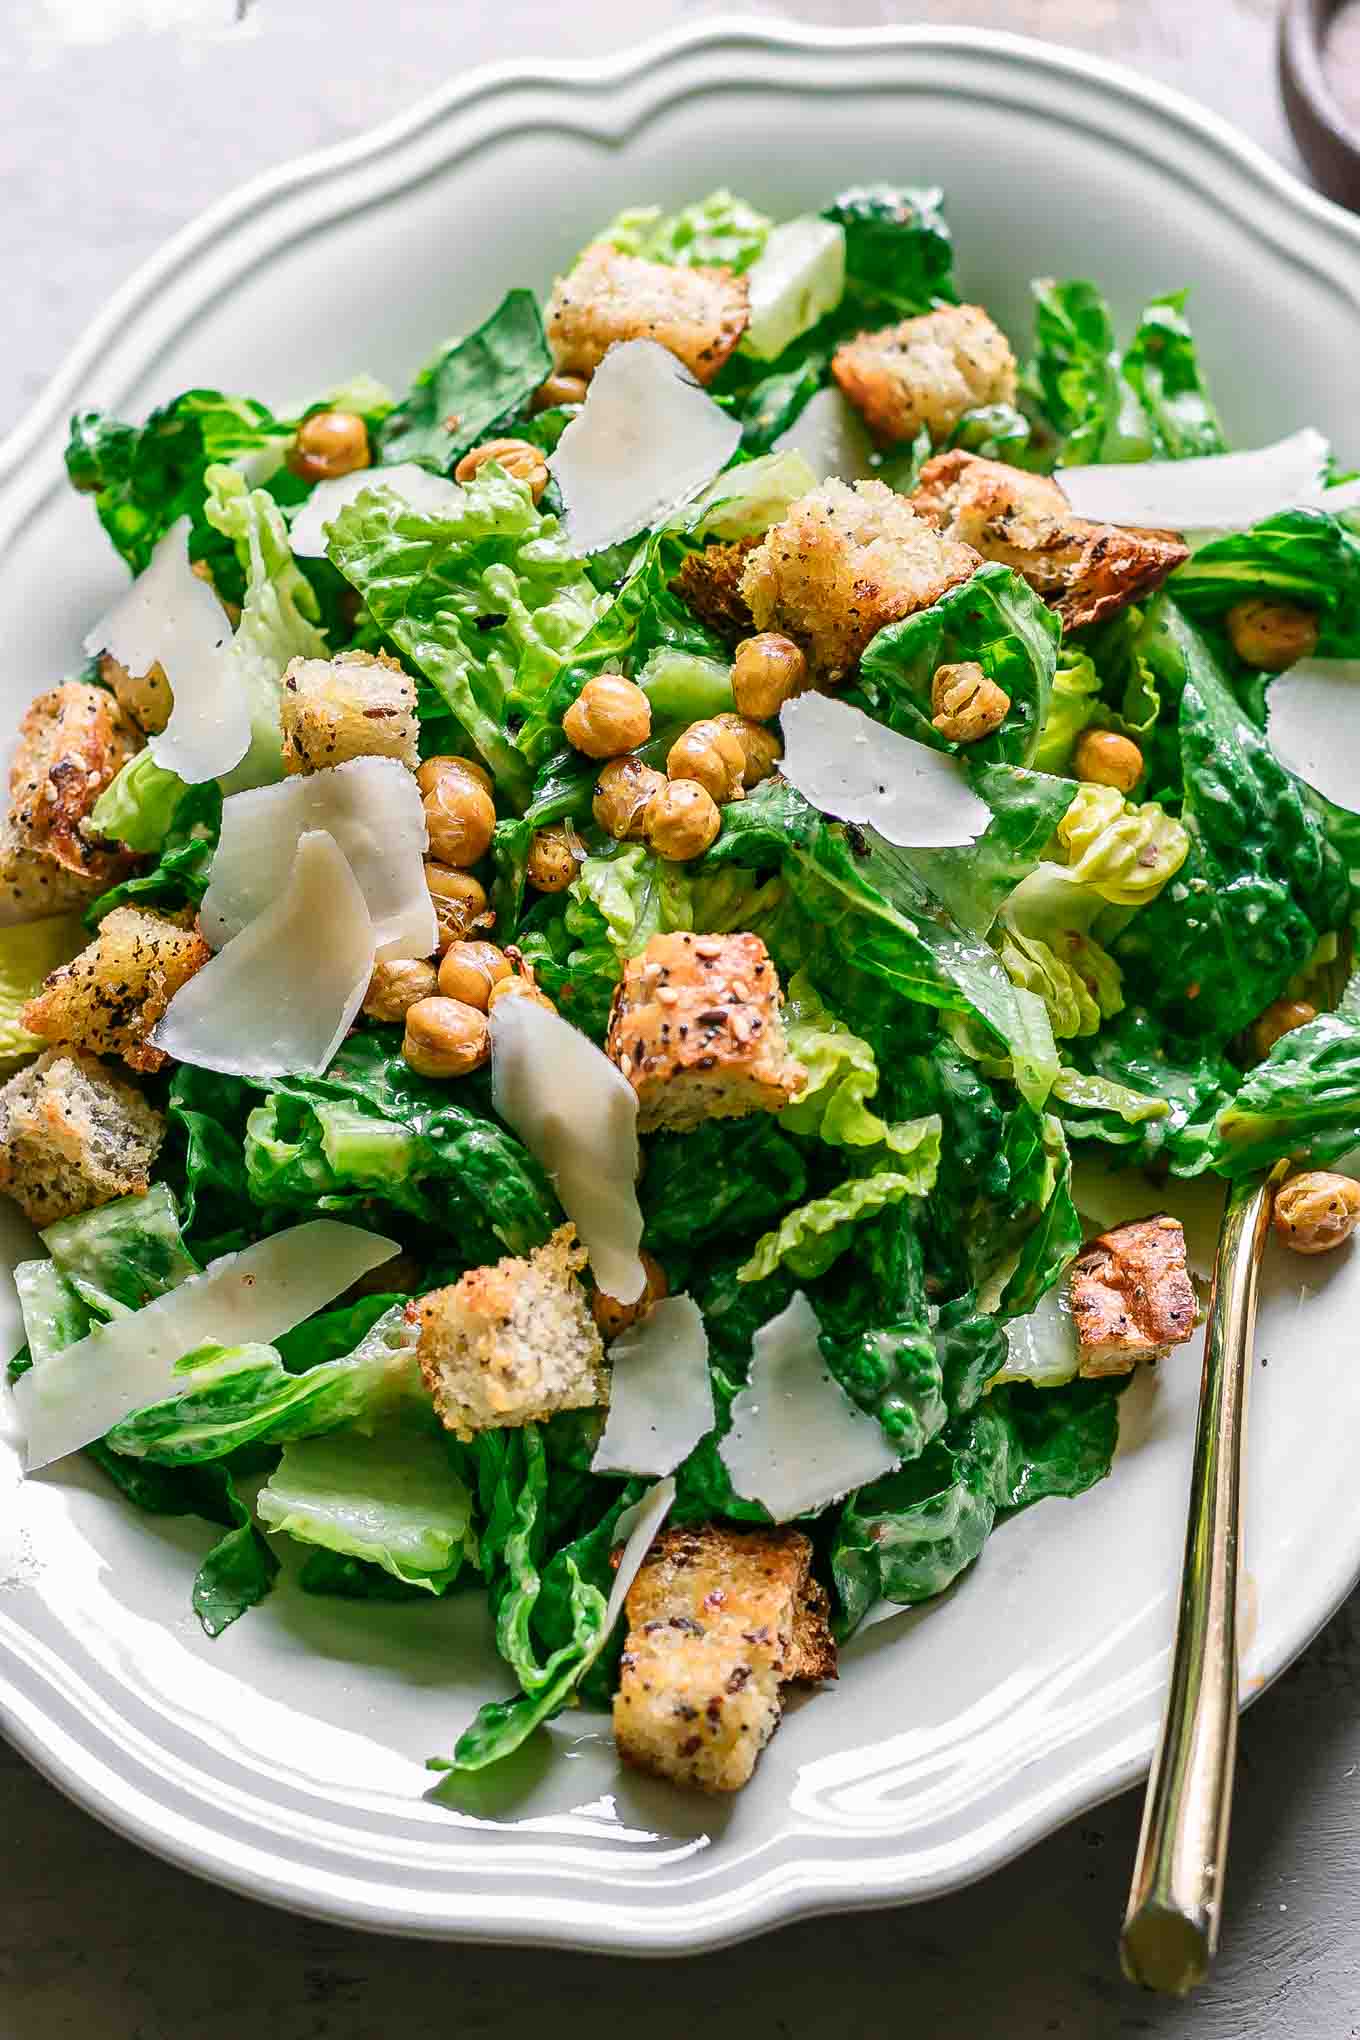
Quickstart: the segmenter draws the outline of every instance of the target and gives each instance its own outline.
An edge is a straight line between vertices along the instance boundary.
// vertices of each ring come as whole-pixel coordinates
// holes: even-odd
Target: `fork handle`
[[[1237,1736],[1238,1670],[1236,1622],[1242,1464],[1247,1384],[1255,1321],[1259,1270],[1273,1196],[1273,1177],[1244,1179],[1232,1186],[1220,1230],[1206,1335],[1179,1608],[1168,1695],[1148,1785],[1128,1907],[1121,1936],[1121,1962],[1130,1981],[1182,1996],[1204,1978],[1218,1942]]]

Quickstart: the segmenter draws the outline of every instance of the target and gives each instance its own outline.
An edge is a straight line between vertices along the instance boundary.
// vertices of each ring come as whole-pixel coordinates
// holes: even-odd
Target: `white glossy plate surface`
[[[567,1716],[507,1776],[436,1794],[422,1765],[505,1680],[471,1600],[433,1608],[353,1606],[281,1590],[213,1645],[200,1634],[187,1595],[206,1527],[133,1515],[79,1466],[22,1483],[13,1446],[0,1441],[0,1722],[37,1764],[92,1811],[177,1862],[252,1894],[335,1919],[396,1931],[650,1952],[693,1951],[812,1911],[929,1896],[973,1879],[1139,1773],[1151,1753],[1172,1618],[1198,1366],[1188,1350],[1129,1394],[1116,1476],[1075,1503],[1047,1503],[997,1532],[970,1578],[929,1612],[893,1618],[849,1649],[839,1687],[794,1706],[745,1794],[719,1808],[620,1774],[603,1719]],[[1024,341],[1032,274],[1094,274],[1126,321],[1150,294],[1191,282],[1193,319],[1233,441],[1251,445],[1316,422],[1351,460],[1360,456],[1353,401],[1360,230],[1210,116],[1097,62],[1001,36],[913,29],[840,35],[749,26],[675,38],[613,65],[487,72],[370,139],[268,177],[180,236],[109,307],[0,457],[0,729],[11,730],[23,701],[76,662],[81,633],[120,585],[90,507],[64,489],[60,458],[68,410],[93,403],[133,415],[193,384],[245,390],[281,405],[362,365],[400,386],[443,334],[476,322],[511,282],[544,285],[598,224],[627,202],[683,200],[722,181],[785,216],[856,180],[935,181],[946,187],[963,283]],[[1360,1573],[1360,1522],[1351,1441],[1360,1429],[1360,1372],[1353,1355],[1360,1264],[1349,1254],[1312,1264],[1272,1257],[1259,1337],[1248,1484],[1246,1686],[1257,1689],[1303,1647]],[[0,1253],[24,1250],[13,1222]]]

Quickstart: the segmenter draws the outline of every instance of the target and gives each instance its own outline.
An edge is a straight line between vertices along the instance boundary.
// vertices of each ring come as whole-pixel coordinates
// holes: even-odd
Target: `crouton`
[[[1017,389],[1016,361],[1004,336],[981,307],[969,304],[943,307],[877,331],[861,333],[838,347],[832,361],[832,376],[881,443],[913,439],[924,426],[937,446],[945,441],[966,412],[981,406],[1013,403]]]
[[[11,814],[0,815],[0,926],[41,918],[83,907],[104,889],[104,880],[79,874],[29,844]]]
[[[1176,533],[1101,525],[1076,516],[1055,480],[954,449],[926,462],[910,500],[917,512],[948,538],[973,546],[984,558],[1012,567],[1061,618],[1066,629],[1073,630],[1098,621],[1154,591],[1190,554]]]
[[[290,773],[308,773],[363,756],[392,757],[414,772],[418,764],[417,685],[393,657],[346,650],[331,661],[295,658],[284,674],[280,714],[285,768]]]
[[[96,1058],[78,1050],[50,1049],[0,1089],[0,1190],[17,1202],[37,1228],[127,1195],[146,1193],[151,1170],[165,1134],[166,1121],[130,1083],[107,1070]]]
[[[814,679],[825,684],[843,680],[879,629],[930,605],[977,570],[982,560],[971,546],[939,533],[881,481],[858,481],[851,487],[834,478],[798,500],[750,553],[739,586],[758,631],[774,630],[790,637],[806,651]]]
[[[1123,1224],[1100,1236],[1076,1259],[1070,1272],[1072,1314],[1079,1336],[1082,1375],[1094,1376],[1128,1372],[1140,1361],[1159,1359],[1173,1346],[1191,1338],[1196,1324],[1196,1298],[1187,1271],[1184,1233],[1180,1222],[1164,1214]]]
[[[687,267],[656,263],[627,255],[604,243],[587,247],[568,276],[555,281],[544,321],[557,372],[590,377],[613,343],[637,339],[654,339],[678,357],[702,385],[711,382],[739,342],[749,321],[748,282],[725,267]]]
[[[761,541],[750,538],[734,542],[714,542],[687,556],[671,588],[700,620],[727,643],[734,645],[754,630],[750,607],[741,591],[741,578],[748,556]]]
[[[654,935],[640,954],[627,960],[613,1002],[605,1049],[638,1095],[638,1131],[690,1129],[707,1120],[781,1109],[806,1086],[806,1071],[788,1052],[781,1016],[782,992],[765,944],[754,934],[697,935],[686,932]]]
[[[154,662],[145,673],[135,675],[108,651],[99,656],[100,679],[114,695],[124,713],[148,735],[161,734],[168,722],[174,704],[167,676],[159,662]]]
[[[89,835],[86,821],[100,794],[121,768],[142,746],[142,737],[104,688],[71,680],[35,698],[22,719],[10,772],[10,817],[17,842],[106,887],[128,873],[135,861],[132,854]]]
[[[603,1345],[579,1273],[586,1257],[568,1224],[526,1258],[504,1258],[493,1265],[469,1270],[456,1285],[430,1292],[407,1309],[420,1328],[417,1359],[441,1422],[465,1440],[482,1430],[518,1427],[564,1410],[594,1406],[607,1400]]]
[[[211,951],[194,929],[153,912],[123,906],[104,917],[93,941],[76,957],[50,974],[37,994],[25,1006],[21,1020],[27,1031],[47,1040],[122,1059],[134,1070],[153,1073],[168,1061],[165,1052],[150,1045],[149,1035],[179,988],[210,959]]]
[[[782,1687],[791,1681],[836,1677],[836,1649],[830,1633],[826,1592],[810,1575],[812,1548],[807,1537],[793,1528],[740,1530],[718,1525],[668,1529],[654,1544],[627,1597],[628,1630],[612,1717],[621,1759],[636,1769],[710,1792],[734,1792],[746,1783],[782,1715]]]

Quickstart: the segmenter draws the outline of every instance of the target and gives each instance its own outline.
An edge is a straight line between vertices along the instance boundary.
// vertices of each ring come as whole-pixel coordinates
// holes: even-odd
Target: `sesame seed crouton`
[[[78,1050],[50,1049],[0,1089],[0,1189],[18,1203],[35,1226],[42,1227],[126,1195],[146,1193],[151,1170],[165,1134],[165,1120],[130,1083],[107,1070],[96,1058]]]
[[[1100,1236],[1083,1251],[1071,1268],[1071,1307],[1079,1338],[1082,1376],[1130,1372],[1137,1362],[1162,1358],[1171,1346],[1189,1340],[1195,1328],[1196,1300],[1187,1270],[1184,1233],[1180,1221],[1163,1214],[1121,1225]]]
[[[788,1053],[780,1011],[783,991],[763,940],[749,932],[707,936],[684,933],[656,934],[638,956],[628,959],[614,997],[605,1049],[638,1095],[638,1131],[691,1129],[706,1120],[783,1109],[806,1085],[806,1071]]]
[[[628,1630],[612,1715],[621,1759],[634,1768],[709,1792],[734,1792],[750,1779],[759,1753],[779,1724],[783,1686],[791,1680],[836,1677],[836,1655],[828,1624],[826,1593],[810,1575],[812,1549],[808,1538],[796,1529],[737,1529],[713,1524],[669,1529],[656,1540],[627,1597]]]
[[[750,607],[741,591],[741,578],[748,556],[760,542],[756,537],[732,542],[715,541],[687,555],[671,587],[692,612],[730,645],[750,634],[754,628]]]
[[[749,320],[748,284],[726,267],[688,267],[649,262],[598,242],[585,250],[570,273],[555,282],[544,322],[558,372],[590,377],[613,343],[644,338],[659,342],[680,359],[702,385],[711,382],[739,342]]]
[[[280,713],[285,768],[290,774],[314,772],[364,756],[392,757],[414,772],[419,762],[416,682],[390,655],[347,650],[331,660],[297,658],[284,674]]]
[[[151,1045],[149,1037],[177,990],[210,959],[211,951],[193,928],[153,912],[122,906],[105,915],[92,942],[71,961],[51,973],[23,1010],[22,1023],[31,1034],[99,1054],[121,1057],[132,1069],[153,1073],[168,1060],[165,1052]]]
[[[911,439],[925,426],[935,444],[944,442],[966,412],[981,406],[1014,402],[1017,389],[1016,361],[1004,336],[980,306],[969,304],[943,307],[877,331],[861,333],[838,347],[832,362],[833,377],[882,443]]]
[[[878,630],[936,602],[951,587],[968,580],[982,562],[971,546],[941,535],[880,480],[858,481],[851,487],[834,478],[798,500],[748,556],[740,586],[758,631],[775,630],[790,637],[805,650],[815,679],[829,685],[845,678]]]
[[[428,1293],[407,1308],[421,1329],[416,1357],[442,1423],[466,1440],[481,1430],[518,1427],[563,1410],[595,1406],[607,1400],[603,1345],[579,1273],[586,1257],[568,1224],[526,1258],[505,1257],[493,1265],[469,1270],[455,1285]]]
[[[916,510],[946,536],[974,547],[984,557],[1015,569],[1072,630],[1097,622],[1156,589],[1190,554],[1175,533],[1102,525],[1076,516],[1056,481],[955,449],[925,463],[910,501]]]
[[[85,823],[99,796],[121,768],[142,746],[141,734],[123,714],[114,696],[103,688],[71,680],[35,698],[22,719],[10,773],[10,816],[16,842],[105,887],[128,873],[135,862],[133,854],[89,836]]]
[[[82,907],[104,890],[104,880],[78,873],[30,845],[11,814],[0,815],[0,926],[46,917]]]

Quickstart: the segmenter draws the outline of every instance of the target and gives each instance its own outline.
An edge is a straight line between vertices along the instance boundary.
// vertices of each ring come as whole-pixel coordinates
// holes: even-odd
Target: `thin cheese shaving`
[[[811,691],[787,702],[780,714],[786,749],[780,771],[821,812],[846,820],[870,824],[893,845],[926,849],[970,844],[985,832],[992,818],[989,806],[970,789],[955,759],[884,727],[851,704]]]
[[[270,904],[176,993],[153,1034],[154,1044],[180,1062],[235,1075],[263,1078],[324,1071],[359,1010],[373,971],[373,927],[362,892],[342,851],[329,834],[317,830],[300,837],[287,883]]]
[[[749,1379],[733,1400],[731,1429],[718,1448],[737,1494],[761,1503],[778,1523],[818,1508],[893,1470],[899,1460],[876,1420],[857,1409],[828,1370],[818,1345],[819,1324],[808,1298],[799,1290],[784,1310],[754,1335]]]
[[[1121,525],[1209,534],[1246,528],[1288,507],[1320,506],[1330,446],[1322,434],[1309,427],[1258,450],[1174,460],[1091,465],[1058,470],[1055,476],[1078,516]],[[1348,507],[1337,499],[1334,508]]]
[[[366,757],[228,797],[223,804],[221,834],[199,915],[203,937],[215,949],[232,940],[277,897],[282,877],[291,866],[302,835],[324,830],[339,845],[358,883],[372,921],[377,959],[430,956],[436,946],[437,928],[422,861],[427,839],[420,793],[413,775],[395,758]]]
[[[204,1345],[268,1344],[341,1294],[358,1279],[399,1252],[397,1241],[326,1218],[303,1223],[219,1260],[148,1305],[120,1317],[32,1367],[15,1385],[14,1398],[25,1432],[28,1470],[32,1471],[93,1442],[135,1412],[190,1386],[177,1364]]]
[[[326,526],[361,495],[376,488],[390,491],[417,512],[429,515],[461,507],[465,498],[455,484],[414,463],[397,463],[390,467],[364,469],[318,483],[296,513],[289,530],[289,543],[295,556],[303,558],[325,557],[327,548]]]
[[[1360,702],[1360,661],[1311,659],[1296,665],[1272,681],[1267,696],[1267,739],[1279,760],[1317,792],[1347,812],[1360,813],[1360,724],[1356,721]]]
[[[626,1598],[649,1551],[660,1531],[675,1498],[675,1480],[668,1477],[658,1482],[638,1503],[620,1513],[615,1528],[615,1539],[625,1540],[607,1605],[601,1635],[608,1636],[623,1611]]]
[[[635,1188],[639,1165],[636,1094],[614,1064],[585,1036],[558,1015],[525,999],[499,1001],[491,1015],[493,1107],[547,1170],[567,1217],[573,1221],[600,1289],[624,1304],[638,1300],[645,1286],[645,1272],[639,1253],[643,1219]]]
[[[705,486],[725,466],[740,445],[741,426],[701,389],[677,358],[655,341],[637,340],[614,345],[596,370],[580,412],[566,427],[548,464],[562,493],[566,536],[577,556],[590,555],[629,538],[655,524]]]
[[[608,1420],[591,1465],[594,1472],[670,1474],[714,1425],[714,1408],[708,1365],[708,1341],[701,1312],[692,1299],[684,1294],[660,1299],[645,1317],[614,1340],[610,1348],[611,1382]]]
[[[875,476],[872,442],[860,416],[838,387],[830,386],[815,393],[795,419],[773,442],[773,451],[796,450],[803,455],[819,483],[832,478],[848,482]]]

